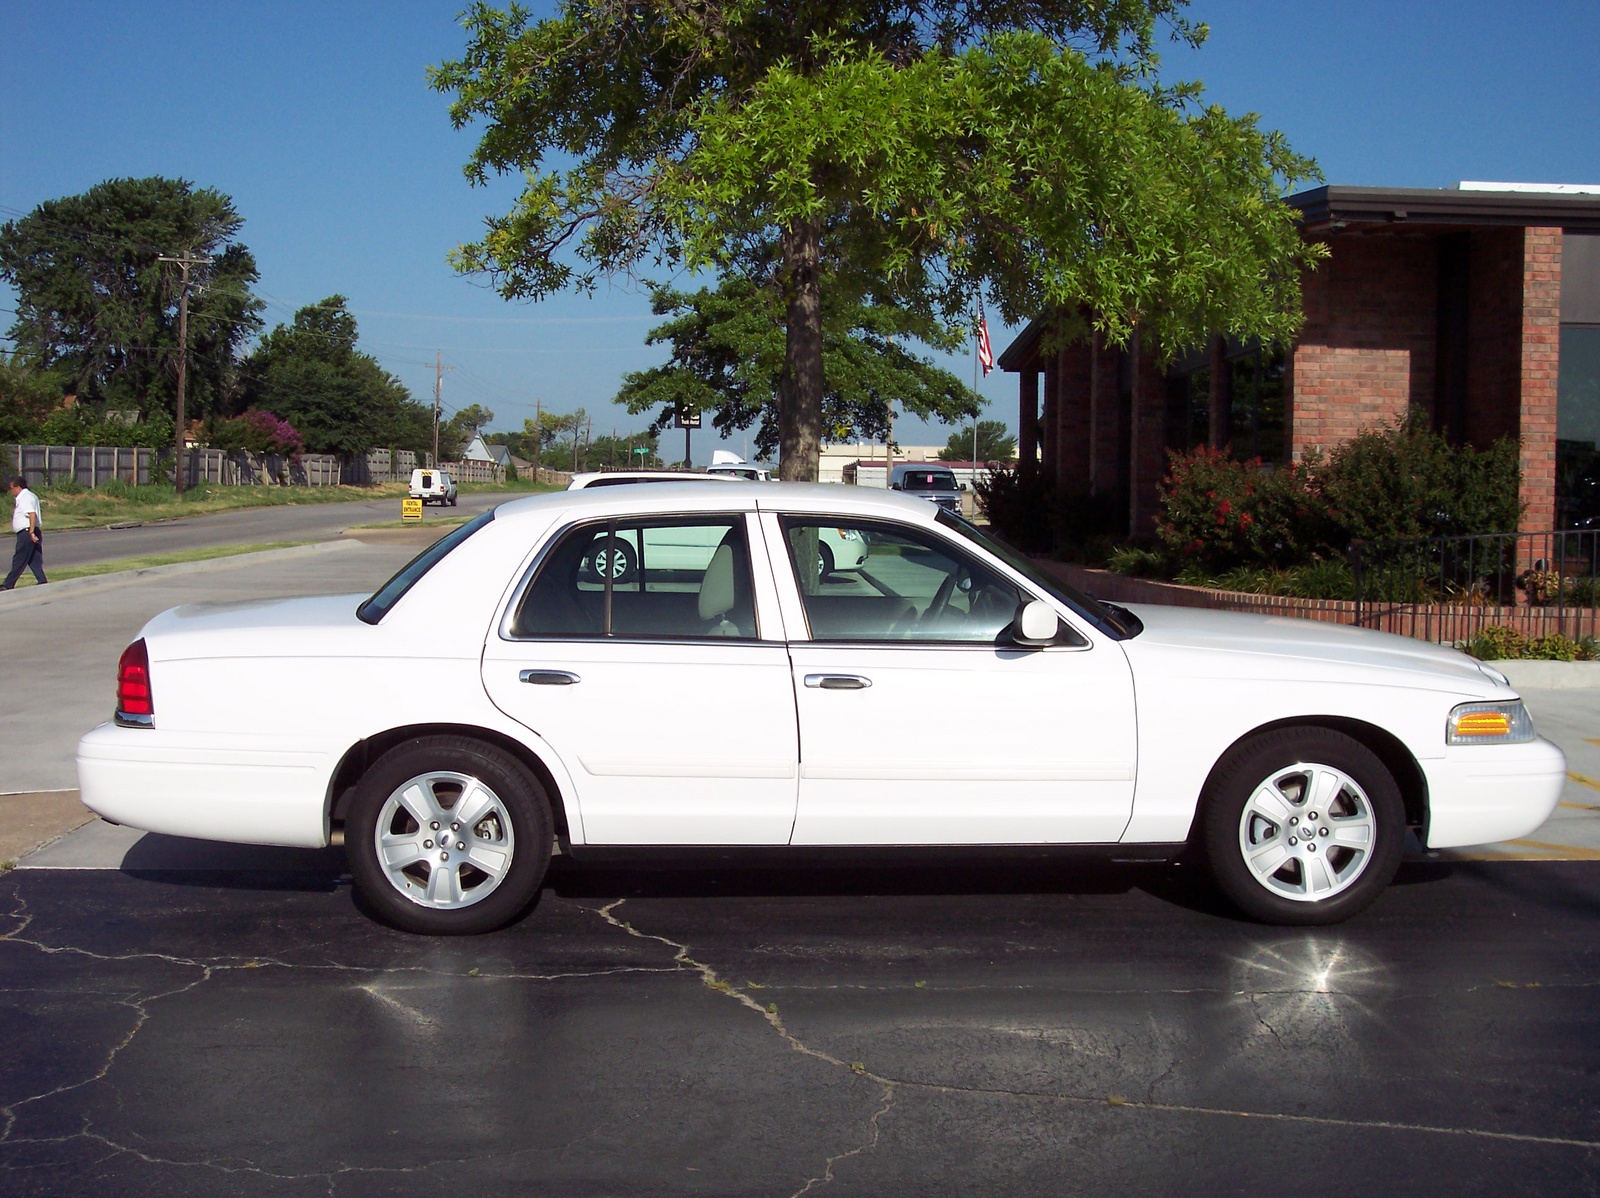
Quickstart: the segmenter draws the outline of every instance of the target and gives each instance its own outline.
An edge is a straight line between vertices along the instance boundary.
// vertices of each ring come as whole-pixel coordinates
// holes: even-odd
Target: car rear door
[[[801,767],[794,844],[821,845],[1111,843],[1119,839],[1131,815],[1136,760],[1134,695],[1130,667],[1116,643],[1065,630],[1060,643],[1040,650],[1010,646],[1001,637],[1027,593],[993,564],[923,526],[802,515],[762,516],[790,628],[807,630],[789,643],[799,716]],[[796,572],[795,562],[815,560],[814,540],[841,526],[858,531],[869,543],[868,559],[853,573]]]
[[[593,521],[559,532],[484,647],[483,678],[490,697],[500,709],[538,734],[561,758],[574,783],[584,843],[620,845],[774,845],[789,841],[795,813],[798,742],[788,655],[759,527],[741,511]],[[636,550],[635,567],[623,577],[594,566],[599,548],[626,543]]]

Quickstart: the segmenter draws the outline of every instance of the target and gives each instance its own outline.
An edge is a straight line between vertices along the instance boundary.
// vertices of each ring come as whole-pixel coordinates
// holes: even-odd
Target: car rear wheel
[[[497,747],[465,737],[434,736],[411,739],[385,754],[362,776],[348,813],[346,842],[353,877],[364,898],[384,920],[404,930],[427,934],[474,934],[495,930],[517,918],[533,900],[548,868],[552,838],[549,802],[540,784],[519,761]]]
[[[1347,919],[1372,903],[1392,879],[1400,863],[1406,827],[1404,805],[1395,779],[1372,751],[1346,734],[1323,728],[1291,728],[1269,732],[1241,746],[1215,771],[1204,800],[1201,827],[1205,856],[1217,884],[1244,913],[1264,922],[1282,925],[1325,925]]]
[[[835,566],[834,556],[831,550],[827,545],[818,543],[818,580],[827,578],[834,572]]]
[[[585,563],[590,573],[602,579],[609,573],[614,584],[630,580],[636,568],[637,560],[633,547],[626,542],[614,537],[609,537],[591,552]]]

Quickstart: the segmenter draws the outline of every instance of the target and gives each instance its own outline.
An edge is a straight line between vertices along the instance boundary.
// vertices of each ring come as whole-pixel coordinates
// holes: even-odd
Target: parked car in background
[[[391,924],[422,933],[483,933],[520,916],[537,896],[555,845],[575,862],[685,856],[703,848],[780,864],[805,854],[1091,850],[1118,859],[1199,861],[1241,911],[1272,924],[1329,924],[1373,903],[1396,872],[1408,831],[1429,849],[1525,837],[1553,812],[1566,778],[1562,751],[1537,737],[1521,698],[1494,668],[1435,645],[1350,627],[1186,608],[1105,605],[1066,586],[947,510],[882,491],[837,486],[681,484],[571,490],[512,501],[449,532],[373,593],[180,607],[152,618],[119,661],[115,718],[84,736],[77,751],[82,801],[107,819],[164,834],[312,848],[342,842],[365,902]],[[856,570],[820,571],[816,545],[864,545]],[[625,542],[635,549],[629,570],[595,566]],[[960,695],[960,726],[939,714]],[[217,687],[217,677],[251,677],[251,686]]]
[[[413,469],[409,489],[409,497],[416,499],[421,499],[424,505],[431,503],[456,506],[458,498],[458,485],[449,472],[430,468]]]
[[[738,455],[726,450],[714,450],[711,464],[706,468],[708,474],[729,476],[750,481],[769,482],[774,481],[769,469],[747,462]]]
[[[949,467],[927,463],[902,463],[893,466],[889,478],[889,488],[929,501],[946,510],[959,514],[961,487]]]

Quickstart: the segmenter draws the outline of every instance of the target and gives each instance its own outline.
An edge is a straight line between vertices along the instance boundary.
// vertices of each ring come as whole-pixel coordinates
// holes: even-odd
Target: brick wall
[[[1289,366],[1293,378],[1291,453],[1297,458],[1312,446],[1332,447],[1360,431],[1402,418],[1413,401],[1432,407],[1436,351],[1436,251],[1432,238],[1395,236],[1347,235],[1330,238],[1330,258],[1302,281],[1306,322]]]
[[[1165,459],[1166,389],[1164,375],[1152,354],[1144,351],[1143,338],[1136,337],[1132,346],[1136,353],[1130,366],[1134,371],[1132,403],[1133,411],[1129,524],[1134,535],[1153,534],[1158,513],[1158,484],[1164,473]]]
[[[1089,403],[1091,376],[1091,350],[1086,340],[1069,346],[1060,352],[1057,365],[1059,384],[1057,411],[1057,460],[1054,464],[1057,479],[1062,485],[1075,491],[1087,492],[1089,488],[1090,458],[1090,432]]]
[[[1557,423],[1557,385],[1559,353],[1562,230],[1558,228],[1528,228],[1525,232],[1523,252],[1520,354],[1520,428],[1523,481],[1522,494],[1526,504],[1522,528],[1528,530],[1555,528],[1555,446]]]

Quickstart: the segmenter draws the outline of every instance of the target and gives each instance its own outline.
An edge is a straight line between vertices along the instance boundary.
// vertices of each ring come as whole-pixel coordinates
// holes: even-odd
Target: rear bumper
[[[1427,848],[1446,848],[1489,843],[1526,836],[1544,823],[1555,810],[1566,781],[1566,760],[1561,749],[1547,741],[1539,739],[1526,744],[1495,746],[1461,746],[1450,748],[1445,758],[1421,762],[1430,791]]]
[[[78,744],[77,761],[82,801],[93,811],[114,822],[157,833],[229,842],[300,847],[324,847],[328,842],[326,811],[327,780],[335,762],[318,747],[257,743],[246,737],[167,733],[157,728],[129,729],[106,723],[86,734]]]

